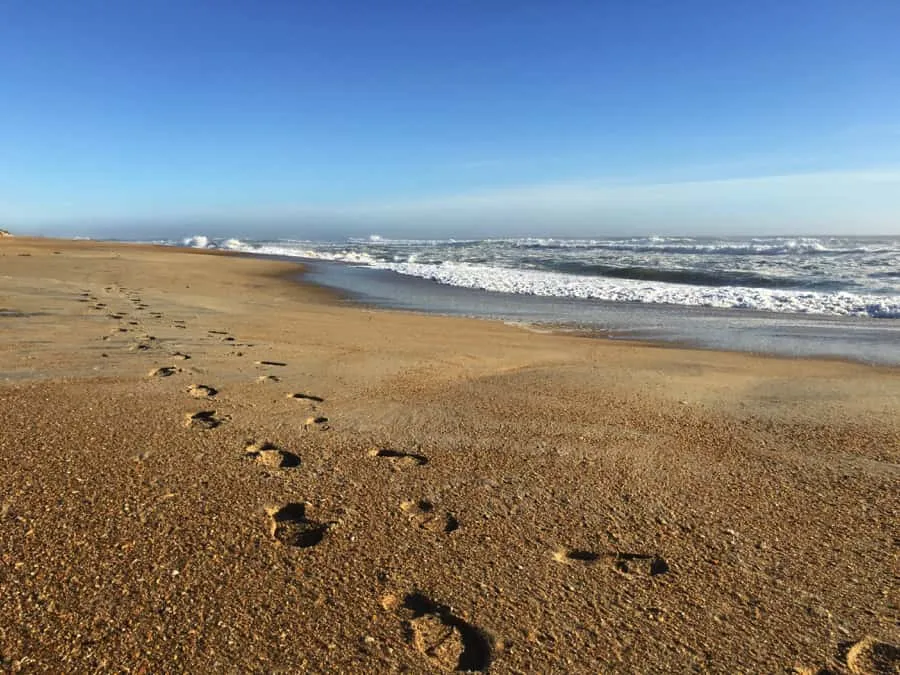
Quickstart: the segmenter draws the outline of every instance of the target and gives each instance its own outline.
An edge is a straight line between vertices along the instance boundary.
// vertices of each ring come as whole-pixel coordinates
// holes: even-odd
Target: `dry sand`
[[[573,336],[538,334],[497,323],[362,309],[290,279],[292,264],[146,247],[5,237],[0,249],[0,669],[25,672],[522,672],[898,673],[899,370],[838,362],[802,361],[618,343]]]

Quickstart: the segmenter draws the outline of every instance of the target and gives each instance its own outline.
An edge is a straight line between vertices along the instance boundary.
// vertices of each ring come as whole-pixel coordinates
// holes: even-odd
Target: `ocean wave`
[[[852,245],[841,245],[840,241],[822,240],[813,238],[767,239],[753,239],[745,241],[715,240],[705,241],[681,237],[649,237],[641,238],[606,240],[562,240],[533,238],[514,240],[510,242],[513,247],[524,249],[576,249],[661,254],[781,256],[786,255],[838,255],[889,251],[893,249]]]
[[[529,259],[529,266],[534,265],[536,269],[582,276],[592,276],[640,281],[656,281],[677,284],[717,286],[743,286],[755,288],[789,289],[834,288],[834,282],[830,281],[811,282],[787,277],[773,277],[750,271],[688,268],[675,267],[619,266],[577,261],[550,259]]]
[[[193,235],[195,236],[188,237],[182,240],[182,245],[187,247],[196,248],[206,248],[215,247],[215,245],[207,236],[201,235]]]
[[[379,268],[448,285],[506,293],[584,298],[613,302],[652,303],[794,313],[900,319],[900,296],[895,285],[866,282],[872,276],[894,279],[892,266],[884,261],[897,259],[896,241],[880,240],[871,243],[890,253],[868,268],[860,262],[872,256],[791,259],[772,257],[752,261],[750,251],[785,249],[822,250],[827,243],[846,252],[862,250],[860,240],[810,239],[755,239],[738,242],[719,240],[701,243],[694,238],[634,238],[627,240],[572,240],[534,239],[467,241],[444,240],[436,241],[368,239],[339,242],[314,242],[301,240],[247,241],[194,235],[181,241],[180,245],[204,248],[220,248],[253,254],[321,260]],[[723,255],[718,260],[695,252],[699,248],[705,251],[715,248]],[[604,248],[605,254],[586,251],[587,247]],[[739,249],[746,257],[736,256]]]
[[[591,277],[533,270],[509,269],[480,265],[445,263],[437,265],[423,265],[412,263],[380,263],[378,267],[448,285],[505,293],[590,299],[613,302],[646,303],[753,310],[788,313],[805,313],[840,316],[852,316],[880,318],[900,318],[900,296],[883,297],[859,295],[845,292],[828,293],[811,291],[779,290],[731,286],[692,286],[662,282],[643,282],[626,279],[612,281],[601,277]]]
[[[237,239],[230,239],[214,242],[202,236],[196,236],[189,239],[196,242],[193,246],[206,248],[211,247],[259,255],[290,257],[296,257],[357,264],[369,265],[379,262],[369,254],[347,249],[331,251],[323,251],[303,247],[310,242],[299,242],[295,244],[279,243],[247,243]]]

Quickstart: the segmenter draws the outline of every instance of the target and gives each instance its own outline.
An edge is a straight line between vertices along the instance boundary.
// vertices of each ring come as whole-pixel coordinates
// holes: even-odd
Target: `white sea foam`
[[[289,257],[297,257],[365,265],[373,265],[378,262],[374,257],[368,254],[350,250],[341,250],[325,251],[307,248],[312,242],[288,242],[253,244],[244,242],[234,238],[225,240],[218,244],[208,242],[207,237],[197,236],[189,239],[198,241],[207,240],[206,246],[213,246],[230,250],[261,255]]]
[[[454,286],[505,293],[592,299],[617,302],[673,304],[691,306],[752,309],[763,311],[888,318],[900,318],[900,296],[887,297],[858,295],[845,292],[830,293],[738,287],[701,286],[574,275],[544,271],[500,268],[491,266],[446,262],[434,266],[414,263],[381,263],[377,267]]]
[[[183,245],[187,247],[198,248],[208,248],[212,246],[212,244],[209,238],[203,235],[196,235],[183,239]]]

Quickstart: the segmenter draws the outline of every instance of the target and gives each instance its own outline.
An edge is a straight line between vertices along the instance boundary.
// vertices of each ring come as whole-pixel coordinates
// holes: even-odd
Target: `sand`
[[[296,281],[296,264],[150,247],[3,237],[0,251],[0,668],[14,672],[546,672],[897,673],[900,370],[833,361],[791,360],[537,333],[499,323],[364,309]]]

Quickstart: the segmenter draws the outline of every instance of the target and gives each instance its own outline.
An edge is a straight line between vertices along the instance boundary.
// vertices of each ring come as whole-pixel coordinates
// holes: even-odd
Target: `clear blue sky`
[[[229,0],[0,0],[0,226],[43,233],[88,234],[205,232],[265,236],[376,231],[403,235],[542,234],[837,232],[900,232],[900,3],[896,0],[623,0],[616,2],[443,0],[296,2]]]

